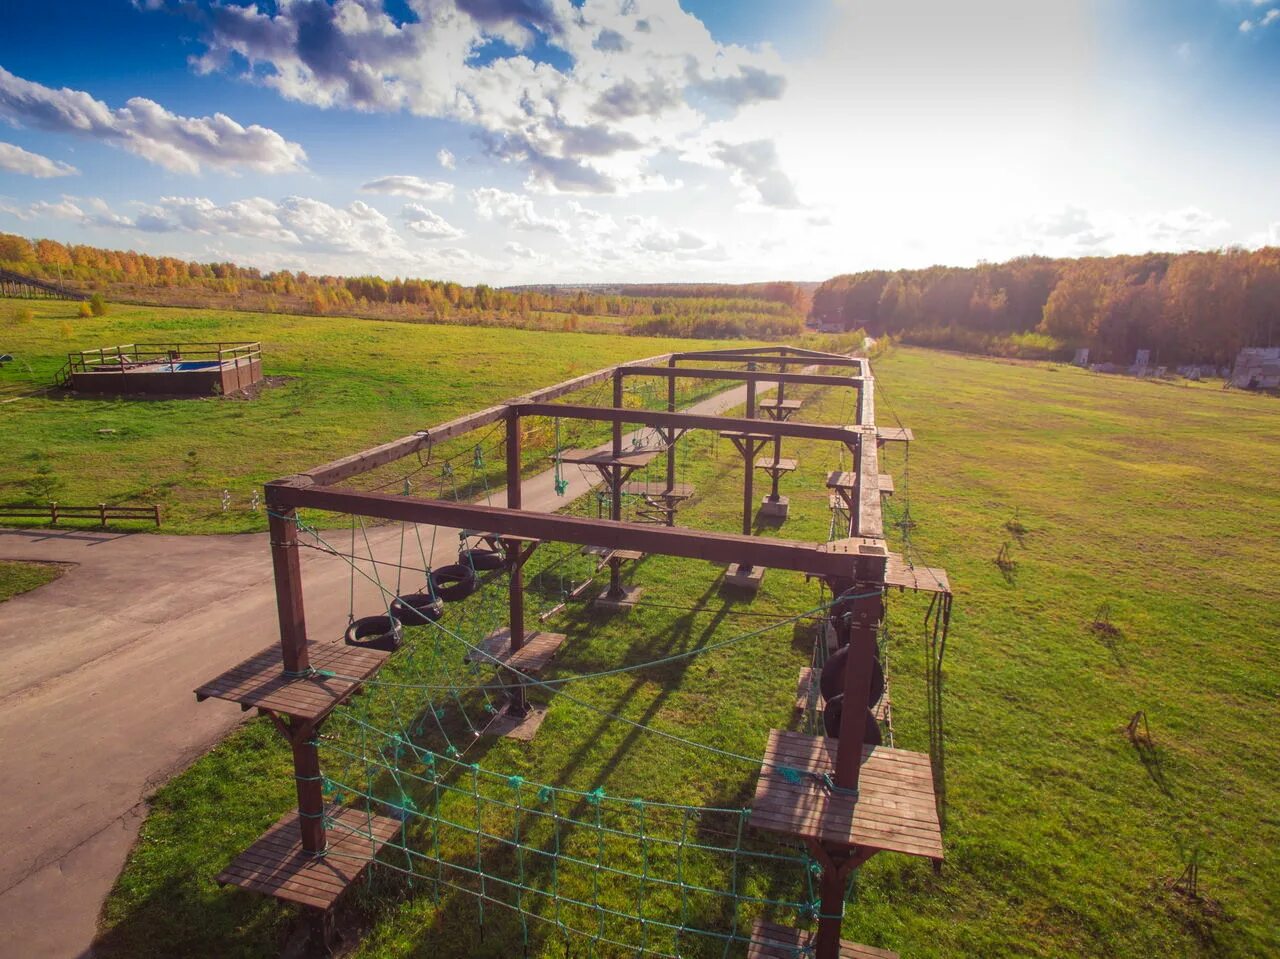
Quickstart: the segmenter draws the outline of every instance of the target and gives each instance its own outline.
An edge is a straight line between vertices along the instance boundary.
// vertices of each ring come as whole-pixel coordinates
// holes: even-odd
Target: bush
[[[11,323],[14,325],[23,325],[28,324],[34,321],[35,317],[34,311],[27,307],[15,307],[11,317]]]
[[[96,317],[101,317],[106,315],[108,311],[107,304],[100,293],[95,293],[89,301],[89,305],[92,315]]]
[[[93,312],[88,302],[81,301],[78,308],[78,315],[82,318],[88,318],[93,316]]]

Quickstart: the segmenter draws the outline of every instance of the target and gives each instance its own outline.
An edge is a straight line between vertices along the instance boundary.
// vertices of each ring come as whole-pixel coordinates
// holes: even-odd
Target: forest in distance
[[[1239,349],[1280,343],[1280,247],[1056,259],[1032,256],[974,266],[865,271],[841,275],[822,282],[545,284],[504,287],[429,279],[318,275],[285,270],[265,271],[228,262],[208,263],[0,234],[0,267],[69,284],[117,300],[160,305],[317,314],[331,313],[408,321],[705,338],[786,339],[815,326],[827,331],[857,331],[918,345],[1030,359],[1069,359],[1077,347],[1089,347],[1092,360],[1129,364],[1138,349],[1150,350],[1155,363],[1229,365]]]

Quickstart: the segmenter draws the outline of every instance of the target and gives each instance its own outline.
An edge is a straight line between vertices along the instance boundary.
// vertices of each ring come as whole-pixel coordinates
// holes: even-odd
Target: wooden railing
[[[118,506],[100,504],[93,506],[68,506],[50,502],[47,506],[24,506],[0,507],[0,520],[8,518],[48,518],[52,525],[57,525],[60,520],[96,520],[105,528],[109,519],[140,520],[153,521],[158,528],[161,524],[161,513],[159,504],[144,507]]]
[[[124,371],[156,363],[169,363],[215,361],[221,366],[230,363],[236,367],[261,359],[261,342],[191,342],[187,343],[135,343],[68,353],[68,362],[54,375],[55,384],[62,387],[69,386],[71,374],[98,370]]]

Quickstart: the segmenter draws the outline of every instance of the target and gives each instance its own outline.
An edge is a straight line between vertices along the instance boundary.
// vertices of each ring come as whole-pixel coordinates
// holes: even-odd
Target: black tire
[[[400,621],[392,616],[383,615],[365,617],[355,620],[348,628],[345,635],[346,644],[355,647],[393,652],[400,647],[402,639],[402,627]]]
[[[427,593],[416,593],[399,597],[391,604],[390,611],[393,616],[407,626],[419,626],[437,622],[443,617],[444,605],[441,600]]]
[[[505,556],[501,551],[482,548],[460,550],[458,557],[458,564],[482,572],[502,569],[506,564]]]
[[[839,649],[828,658],[820,673],[820,690],[825,701],[843,693],[849,647],[845,646]],[[873,666],[869,694],[869,705],[876,705],[884,694],[885,680],[883,669],[878,659],[873,657]]]
[[[838,695],[827,702],[823,715],[824,727],[827,736],[834,738],[839,738],[840,725],[842,716],[842,695]],[[878,746],[882,744],[882,736],[879,724],[869,708],[866,712],[866,723],[864,731],[864,744]]]
[[[475,572],[471,567],[458,564],[453,564],[437,568],[431,572],[431,587],[436,596],[447,602],[461,601],[471,595],[478,588]]]

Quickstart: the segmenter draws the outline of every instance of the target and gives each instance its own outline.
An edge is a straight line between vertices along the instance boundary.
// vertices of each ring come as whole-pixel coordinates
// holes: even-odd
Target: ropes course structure
[[[889,552],[884,540],[878,450],[886,442],[910,440],[910,430],[875,427],[873,378],[867,360],[785,346],[672,354],[598,371],[266,485],[281,641],[196,689],[197,698],[230,700],[270,718],[291,745],[299,807],[285,815],[218,876],[218,880],[313,909],[328,940],[336,902],[372,865],[440,902],[471,902],[481,933],[531,949],[560,938],[570,949],[667,957],[892,956],[839,938],[850,877],[875,852],[890,851],[942,861],[942,771],[941,670],[952,597],[945,573]],[[767,622],[689,649],[551,678],[541,676],[568,637],[526,629],[526,597],[552,602],[542,622],[582,597],[607,568],[610,585],[594,600],[599,611],[662,606],[622,583],[623,565],[649,553],[725,564],[727,582],[757,588],[767,568],[818,578],[822,601],[796,615],[762,615]],[[624,716],[593,700],[592,684],[766,639],[802,620],[819,623],[810,668],[802,672],[796,695],[808,732],[773,729],[762,755],[747,755]],[[581,789],[484,768],[467,754],[482,737],[534,738],[550,707],[590,713],[674,748],[759,771],[749,806],[706,806],[612,793],[606,780]],[[832,474],[832,536],[819,543],[753,536],[752,473],[762,467],[772,482],[761,508],[779,505],[784,439],[835,443],[842,467]],[[929,755],[895,749],[889,703],[885,599],[891,587],[933,593],[927,617]],[[743,532],[734,534],[679,527],[678,444],[695,429],[730,438],[744,458]],[[299,554],[304,547],[342,559],[350,567],[350,607],[344,643],[312,640],[305,619]],[[523,508],[525,445],[533,420],[546,421],[555,496],[566,506],[596,479],[609,518]],[[679,384],[745,383],[746,416],[720,416],[680,409]],[[849,389],[852,403],[842,426],[799,422],[794,391],[804,387]],[[301,509],[347,514],[352,522],[348,543],[308,522]],[[359,490],[350,481],[417,457],[410,472]],[[570,395],[611,385],[611,406],[556,401]],[[380,523],[397,559],[377,559],[366,520]],[[357,618],[357,589],[376,591],[381,612]],[[565,443],[603,426],[609,442],[572,451]],[[445,444],[488,429],[477,443],[447,457],[433,458]],[[634,376],[665,381],[665,391],[627,385]],[[646,471],[661,456],[665,476],[654,479]],[[490,486],[499,459],[506,489]],[[622,514],[627,497],[640,499],[630,519]],[[566,464],[581,470],[577,487],[564,472]],[[773,454],[763,466],[754,455],[767,445]],[[759,402],[760,389],[777,390],[773,401]],[[646,470],[638,495],[630,476]],[[541,567],[525,567],[541,548]]]

